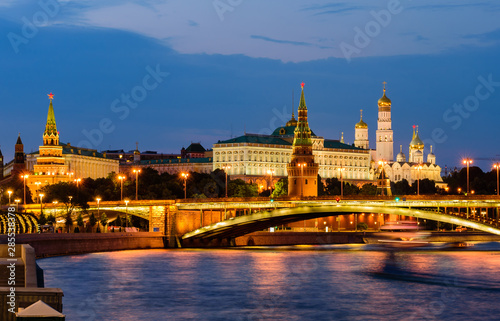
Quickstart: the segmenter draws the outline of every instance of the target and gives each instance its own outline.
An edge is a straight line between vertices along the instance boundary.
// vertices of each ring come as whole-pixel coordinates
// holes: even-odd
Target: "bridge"
[[[170,239],[186,242],[197,240],[207,241],[229,239],[271,227],[306,220],[336,216],[342,219],[331,224],[332,230],[354,230],[357,222],[366,222],[372,229],[382,225],[389,215],[394,215],[448,223],[500,235],[499,214],[500,198],[493,196],[476,196],[472,199],[462,196],[414,196],[400,197],[400,201],[387,197],[353,197],[349,199],[344,198],[339,202],[334,198],[317,198],[304,200],[283,198],[273,202],[266,198],[249,198],[166,200],[148,200],[130,201],[127,206],[121,201],[90,203],[88,211],[96,214],[105,212],[109,218],[115,213],[133,215],[149,220],[150,224],[150,231],[161,232]],[[44,204],[43,210],[50,213],[60,211],[62,205]],[[40,212],[40,204],[27,205],[27,211]]]

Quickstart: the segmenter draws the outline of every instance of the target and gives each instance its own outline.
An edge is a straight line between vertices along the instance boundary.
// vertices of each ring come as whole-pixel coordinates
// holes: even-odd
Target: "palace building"
[[[299,108],[299,120],[295,119],[294,112],[292,118],[283,126],[276,128],[271,135],[246,134],[235,138],[216,142],[213,147],[213,169],[225,169],[232,179],[242,179],[247,182],[257,183],[260,189],[266,189],[275,184],[279,179],[292,175],[293,179],[301,176],[305,179],[307,174],[307,185],[313,184],[317,177],[314,171],[320,175],[322,179],[335,177],[340,179],[340,174],[345,181],[355,184],[361,184],[373,181],[374,172],[370,166],[370,151],[353,145],[346,144],[338,140],[326,139],[317,135],[309,128],[307,120],[307,110],[305,103],[304,93],[302,90]],[[301,163],[311,164],[302,168],[296,166]],[[310,154],[299,155],[301,152],[308,153],[312,150],[312,158]],[[307,166],[313,166],[309,172]],[[293,166],[289,167],[290,162]]]

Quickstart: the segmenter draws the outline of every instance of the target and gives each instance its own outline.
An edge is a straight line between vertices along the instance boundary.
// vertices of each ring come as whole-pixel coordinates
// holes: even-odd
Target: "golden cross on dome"
[[[304,87],[305,83],[303,81],[301,84],[302,90]]]
[[[53,96],[55,96],[51,93],[49,94],[48,95],[49,99],[52,100],[53,100]]]
[[[386,84],[387,84],[384,80],[383,85],[383,89],[385,93],[386,90]]]

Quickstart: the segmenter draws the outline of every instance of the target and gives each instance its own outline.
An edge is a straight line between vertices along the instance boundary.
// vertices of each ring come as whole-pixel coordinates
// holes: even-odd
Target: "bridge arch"
[[[414,208],[402,207],[392,207],[380,205],[366,205],[337,204],[333,205],[313,206],[305,206],[290,208],[278,209],[267,212],[260,212],[249,215],[237,217],[210,225],[202,227],[187,233],[182,236],[182,240],[225,238],[237,237],[273,226],[295,222],[310,219],[335,215],[363,213],[378,213],[400,215],[432,220],[464,226],[494,234],[500,235],[500,229],[493,227],[489,225],[442,213]]]

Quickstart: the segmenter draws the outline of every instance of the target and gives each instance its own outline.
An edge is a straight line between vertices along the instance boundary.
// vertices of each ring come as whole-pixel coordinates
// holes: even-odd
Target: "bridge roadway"
[[[98,208],[103,213],[118,212],[141,217],[150,220],[150,230],[154,220],[156,226],[161,226],[159,230],[169,236],[182,236],[182,239],[204,239],[234,237],[278,225],[315,218],[347,214],[364,213],[392,214],[433,220],[460,225],[494,234],[500,234],[498,211],[500,207],[500,198],[493,196],[475,196],[473,200],[463,196],[412,196],[400,197],[401,201],[395,201],[394,197],[354,197],[337,202],[335,198],[325,199],[321,198],[304,200],[294,199],[282,199],[272,202],[267,198],[248,198],[165,200],[148,200],[130,201],[127,207],[122,201],[100,202],[99,207],[96,202],[89,203],[89,211],[97,212]],[[189,225],[189,229],[184,228],[172,227],[180,213],[191,212],[220,212],[220,218],[210,219],[208,225],[202,218]],[[27,211],[39,212],[40,204],[32,204],[27,206]],[[60,208],[51,204],[44,204],[44,211]],[[481,215],[481,211],[486,214],[493,211],[492,215]]]
[[[345,214],[364,213],[390,214],[414,217],[459,225],[495,234],[500,235],[498,216],[498,209],[500,205],[499,200],[414,200],[404,201],[346,200],[338,203],[334,200],[309,200],[305,201],[278,202],[259,203],[252,203],[253,207],[261,208],[266,210],[246,215],[232,218],[206,226],[201,227],[182,236],[182,240],[197,239],[207,239],[236,237],[273,226],[322,217]],[[484,215],[477,215],[477,208],[481,209],[492,208],[496,209],[496,219],[488,218]],[[443,213],[442,211],[449,208],[466,209],[465,213],[459,212]],[[178,208],[191,209],[197,208],[196,204],[183,204]],[[210,208],[218,208],[228,206],[219,202],[218,204],[210,204]],[[251,204],[240,204],[244,207]]]

